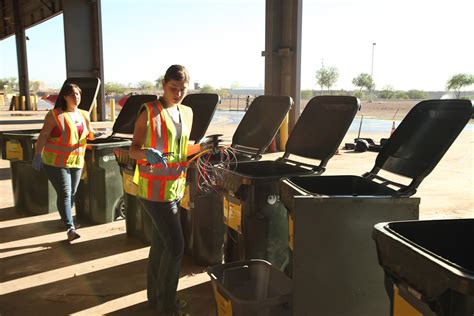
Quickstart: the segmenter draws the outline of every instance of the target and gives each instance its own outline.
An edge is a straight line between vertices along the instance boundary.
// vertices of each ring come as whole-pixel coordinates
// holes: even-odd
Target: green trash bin
[[[21,130],[23,131],[0,132],[0,138],[2,138],[2,158],[10,161],[10,168],[14,202],[15,210],[34,215],[51,213],[57,211],[56,202],[56,193],[52,185],[49,181],[44,170],[37,171],[32,168],[32,161],[34,154],[34,146],[39,135],[39,130]]]
[[[143,205],[136,196],[137,192],[137,186],[133,183],[136,161],[128,156],[128,148],[116,148],[114,152],[122,174],[122,182],[124,193],[123,206],[126,217],[126,225],[127,235],[136,237],[146,244],[150,244],[151,240],[152,226],[151,220],[145,210]],[[210,123],[216,107],[219,102],[219,96],[216,94],[199,93],[187,95],[183,100],[182,103],[193,108],[193,124],[190,139],[192,141],[197,142],[202,138]],[[186,233],[190,226],[183,214],[180,214],[181,219],[186,238]],[[137,102],[139,106],[148,100],[142,102]],[[157,100],[155,95],[153,100]]]
[[[225,316],[229,315],[238,316],[288,316],[292,315],[292,287],[291,280],[285,274],[274,267],[267,261],[255,259],[256,260],[241,261],[217,265],[206,269],[211,279],[218,316]]]
[[[88,142],[85,158],[85,165],[83,173],[76,196],[76,215],[78,220],[88,222],[94,224],[102,224],[112,222],[125,216],[122,180],[120,171],[120,167],[116,160],[116,156],[114,152],[115,148],[125,148],[127,151],[130,146],[136,119],[140,108],[143,103],[156,99],[155,95],[133,95],[128,98],[122,108],[113,126],[111,135],[104,138],[102,137]]]
[[[35,151],[34,147],[39,135],[40,129],[33,129],[29,130],[9,131],[0,132],[2,159],[10,161],[10,166],[15,210],[34,215],[51,213],[57,211],[56,203],[57,195],[52,185],[49,181],[43,169],[39,171],[34,170],[31,165]],[[100,80],[97,78],[68,78],[64,83],[75,83],[81,88],[82,92],[81,102],[79,108],[89,112],[95,99],[100,85]],[[61,88],[58,99],[62,98],[65,90]]]
[[[199,187],[199,175],[195,162],[189,166],[186,193],[181,205],[186,211],[190,229],[184,233],[194,262],[199,265],[208,266],[222,263],[224,254],[223,250],[225,229],[223,218],[223,200],[222,193],[218,190],[203,191]],[[236,161],[247,161],[260,159],[271,142],[282,123],[293,103],[292,99],[287,96],[259,96],[253,100],[242,118],[233,135],[230,147],[234,152]],[[218,154],[210,157],[209,163],[217,165],[220,161],[220,155]]]
[[[418,103],[405,117],[377,156],[373,169],[362,176],[293,176],[281,181],[281,198],[288,210],[289,244],[294,296],[294,315],[303,315],[316,306],[316,311],[322,315],[387,315],[389,311],[389,299],[385,294],[383,273],[377,265],[371,234],[374,225],[380,222],[418,219],[420,199],[412,196],[422,181],[434,168],[468,121],[471,115],[472,107],[470,101],[462,100],[429,100]],[[405,177],[410,184],[405,185],[386,178],[394,174]],[[383,176],[379,175],[379,171],[384,171]]]
[[[390,298],[390,309],[386,309],[384,314],[392,316],[470,316],[474,315],[474,219],[463,219],[432,220],[379,223],[373,228],[373,238],[376,244],[378,261],[385,274],[387,282],[386,292]]]
[[[289,261],[288,254],[288,231],[287,210],[280,200],[279,187],[279,179],[292,175],[315,174],[324,173],[326,164],[336,152],[359,108],[359,101],[356,97],[340,96],[317,96],[310,100],[302,113],[288,139],[284,155],[275,161],[256,161],[236,163],[232,165],[227,169],[220,166],[216,167],[221,173],[218,184],[224,191],[224,218],[227,228],[227,238],[225,242],[226,262],[253,259],[266,259],[276,267],[282,270],[286,269]],[[291,154],[320,161],[319,166],[289,159]]]

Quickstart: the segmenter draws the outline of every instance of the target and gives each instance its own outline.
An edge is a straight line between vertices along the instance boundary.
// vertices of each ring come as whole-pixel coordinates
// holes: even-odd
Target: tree
[[[39,90],[44,88],[44,83],[41,81],[37,80],[35,81],[29,81],[29,87],[31,91],[37,92]]]
[[[375,84],[373,80],[372,76],[366,73],[362,73],[357,76],[358,77],[353,78],[352,83],[357,87],[359,87],[359,91],[362,91],[363,88],[365,88],[370,91],[375,88]]]
[[[326,68],[323,65],[322,68],[317,71],[316,74],[316,79],[317,83],[321,88],[322,91],[324,87],[327,87],[328,92],[332,86],[337,82],[339,75],[338,71],[336,67],[332,67]]]
[[[124,94],[124,93],[128,88],[121,84],[112,82],[106,82],[104,86],[105,90],[105,94],[109,95],[112,94]]]
[[[5,90],[6,93],[12,93],[14,89],[18,86],[17,79],[14,77],[9,77],[11,78],[6,78],[0,79],[0,88]]]
[[[464,87],[466,87],[474,84],[474,75],[460,73],[460,74],[453,75],[448,81],[447,84],[447,89],[450,90],[454,90],[456,95],[457,100],[458,99],[460,98],[461,90]]]
[[[416,99],[421,100],[419,99],[424,99],[428,98],[428,96],[426,92],[418,90],[413,89],[408,91],[407,92],[408,99]]]
[[[155,87],[159,90],[163,90],[162,82],[164,79],[164,75],[162,75],[157,79],[155,81]]]
[[[149,91],[153,89],[154,85],[152,82],[145,80],[141,80],[143,81],[138,82],[138,89],[144,91]]]
[[[395,98],[398,99],[408,99],[408,96],[406,92],[404,91],[395,91]]]
[[[200,92],[205,93],[215,93],[215,90],[211,85],[207,84],[203,84],[205,85],[200,89]]]
[[[388,85],[383,87],[379,94],[379,97],[383,99],[391,99],[395,97],[395,93],[394,88]]]

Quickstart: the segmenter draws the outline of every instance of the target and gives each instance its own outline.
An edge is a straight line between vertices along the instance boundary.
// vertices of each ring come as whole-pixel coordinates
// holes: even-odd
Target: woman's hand
[[[35,153],[34,156],[32,163],[32,166],[34,170],[40,171],[42,167],[42,161],[41,154],[39,153]]]
[[[151,164],[156,164],[161,163],[165,168],[167,167],[166,158],[164,157],[163,156],[161,152],[153,148],[148,148],[145,154],[147,162]]]

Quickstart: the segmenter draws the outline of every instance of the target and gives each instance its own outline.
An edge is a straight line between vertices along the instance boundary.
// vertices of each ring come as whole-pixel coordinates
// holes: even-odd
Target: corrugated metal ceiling
[[[10,36],[15,34],[15,26],[13,5],[13,1],[18,1],[20,6],[20,13],[22,26],[26,29],[45,21],[61,13],[62,11],[62,0],[0,0],[0,41]]]

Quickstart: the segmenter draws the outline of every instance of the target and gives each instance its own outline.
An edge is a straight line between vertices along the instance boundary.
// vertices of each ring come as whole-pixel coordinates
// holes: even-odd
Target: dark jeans
[[[52,184],[57,194],[57,207],[60,215],[67,229],[71,228],[75,228],[74,226],[72,214],[72,208],[74,204],[74,199],[80,180],[82,172],[82,168],[60,168],[42,164],[49,180]]]
[[[168,312],[175,309],[176,296],[176,292],[179,279],[179,274],[184,251],[184,239],[179,214],[178,202],[154,202],[146,200],[140,200],[143,204],[152,221],[153,225],[152,238],[148,261],[147,286],[147,293],[149,304],[161,312]]]

